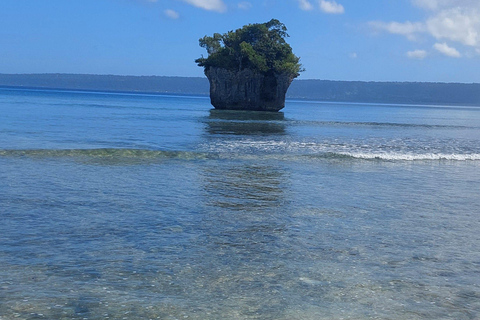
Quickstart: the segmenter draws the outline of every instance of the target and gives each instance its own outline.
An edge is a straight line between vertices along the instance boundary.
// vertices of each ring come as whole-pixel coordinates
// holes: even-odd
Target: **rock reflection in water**
[[[279,208],[283,202],[283,173],[274,166],[261,164],[256,165],[254,164],[239,166],[233,164],[226,172],[224,167],[220,170],[215,167],[211,167],[205,168],[205,190],[208,196],[209,205],[220,208],[227,209],[234,211],[245,211],[250,213],[253,210]]]
[[[285,200],[286,176],[281,167],[270,164],[237,163],[233,162],[220,166],[213,164],[204,168],[202,173],[205,207],[204,217],[201,223],[203,245],[206,260],[201,264],[203,278],[201,287],[207,288],[206,293],[222,310],[221,314],[237,313],[237,318],[282,318],[286,308],[284,291],[288,288],[289,277],[286,262],[289,254],[287,238],[288,227],[283,210]]]
[[[223,134],[246,135],[256,135],[263,134],[267,135],[274,134],[285,134],[284,112],[262,112],[246,111],[224,110],[214,110],[210,110],[210,115],[206,123],[207,125],[207,132],[211,134]]]

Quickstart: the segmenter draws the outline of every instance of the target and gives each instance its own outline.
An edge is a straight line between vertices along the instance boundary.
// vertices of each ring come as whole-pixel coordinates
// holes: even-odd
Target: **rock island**
[[[203,68],[210,84],[210,97],[212,105],[217,109],[268,111],[280,111],[285,105],[285,96],[290,84],[303,70],[299,57],[294,55],[290,46],[284,39],[288,36],[286,26],[275,18],[266,23],[250,24],[239,29],[222,34],[216,33],[212,36],[205,36],[199,40],[200,46],[206,49],[208,54],[207,58],[202,57],[194,61]]]

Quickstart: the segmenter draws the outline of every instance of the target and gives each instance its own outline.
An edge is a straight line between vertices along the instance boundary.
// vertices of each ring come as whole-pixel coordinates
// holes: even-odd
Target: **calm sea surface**
[[[0,89],[0,319],[345,319],[480,319],[480,107],[351,104],[289,101],[281,114],[214,111],[207,98]]]

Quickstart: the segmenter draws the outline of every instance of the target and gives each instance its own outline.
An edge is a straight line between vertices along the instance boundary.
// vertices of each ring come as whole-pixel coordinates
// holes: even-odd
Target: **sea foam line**
[[[402,161],[409,161],[432,160],[440,160],[463,161],[480,161],[480,154],[454,154],[432,153],[421,154],[401,153],[371,153],[349,152],[340,152],[339,155],[341,155],[357,159],[372,160]]]

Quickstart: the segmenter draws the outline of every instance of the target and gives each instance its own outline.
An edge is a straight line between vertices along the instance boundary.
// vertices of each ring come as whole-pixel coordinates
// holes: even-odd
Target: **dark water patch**
[[[208,154],[196,152],[178,151],[169,151],[134,149],[101,148],[99,149],[36,149],[14,150],[0,150],[0,157],[30,158],[39,159],[56,159],[60,158],[91,162],[100,164],[104,163],[109,165],[116,164],[131,164],[149,162],[154,162],[173,159],[186,160],[201,160],[209,158]]]

